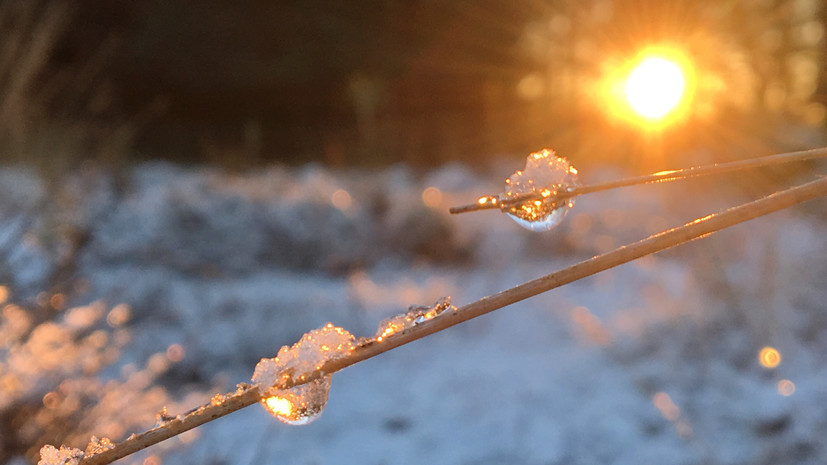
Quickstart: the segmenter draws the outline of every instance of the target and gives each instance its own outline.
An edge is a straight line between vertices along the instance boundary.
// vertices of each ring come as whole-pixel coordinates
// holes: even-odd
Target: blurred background
[[[458,306],[674,226],[825,173],[823,161],[584,196],[553,232],[529,232],[496,212],[449,216],[446,209],[501,190],[505,178],[524,166],[526,154],[548,146],[574,163],[583,183],[827,145],[827,6],[817,0],[486,0],[124,1],[0,0],[0,463],[35,464],[43,443],[83,448],[92,434],[118,440],[152,427],[162,407],[179,414],[249,379],[256,362],[330,320],[359,336],[372,336],[379,321],[412,305],[428,305],[449,294]],[[827,458],[827,367],[823,355],[827,349],[827,203],[821,199],[607,272],[462,325],[336,374],[327,412],[309,427],[287,427],[254,406],[124,460],[137,464],[324,463],[578,464],[605,463],[742,464],[823,463]]]
[[[332,166],[384,166],[402,161],[431,167],[454,159],[474,164],[505,154],[524,154],[550,144],[573,159],[628,164],[642,169],[661,168],[666,161],[683,167],[686,154],[702,147],[717,159],[817,145],[823,138],[827,92],[824,29],[825,8],[818,0],[671,1],[488,1],[372,0],[351,4],[322,0],[306,2],[203,2],[196,6],[184,1],[103,2],[3,1],[0,18],[3,33],[0,114],[4,157],[18,160],[49,159],[52,166],[58,145],[69,165],[88,159],[117,163],[159,158],[188,163],[212,163],[238,169],[279,162],[293,164],[316,161]],[[634,66],[653,51],[679,63],[686,83],[677,109],[664,123],[636,116],[624,103],[623,83]]]

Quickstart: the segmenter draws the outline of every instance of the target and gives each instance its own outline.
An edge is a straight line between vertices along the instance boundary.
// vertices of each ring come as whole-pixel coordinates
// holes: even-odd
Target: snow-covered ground
[[[335,373],[328,405],[322,417],[308,426],[286,426],[255,405],[146,452],[161,455],[164,464],[410,464],[592,464],[739,464],[824,463],[827,459],[827,364],[827,226],[823,198],[617,268],[514,305]],[[696,183],[644,186],[581,197],[560,227],[546,233],[528,232],[497,212],[448,216],[447,207],[472,202],[478,195],[498,192],[507,173],[483,175],[455,164],[422,174],[398,165],[376,173],[332,171],[313,165],[292,169],[277,167],[241,175],[151,162],[115,177],[88,167],[51,186],[24,169],[0,169],[0,250],[3,254],[0,281],[14,291],[16,301],[36,301],[41,292],[80,277],[64,292],[71,307],[102,299],[109,307],[125,302],[131,308],[130,339],[115,367],[144,364],[155,354],[177,350],[170,372],[158,379],[175,397],[198,391],[180,404],[209,401],[209,394],[249,380],[256,362],[329,321],[359,335],[372,335],[379,321],[414,304],[429,304],[448,294],[458,306],[747,199],[731,187],[723,198]],[[762,368],[758,355],[763,346],[773,346],[783,357],[775,369]],[[621,177],[617,171],[580,172],[584,182]]]

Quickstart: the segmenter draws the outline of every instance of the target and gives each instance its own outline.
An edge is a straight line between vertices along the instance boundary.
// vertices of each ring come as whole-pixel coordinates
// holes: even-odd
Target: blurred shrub
[[[382,184],[393,176],[386,174],[355,181],[315,166],[298,169],[272,168],[266,174],[227,175],[210,169],[186,170],[166,163],[150,163],[138,167],[132,176],[128,193],[99,224],[90,225],[91,241],[88,258],[110,264],[120,263],[167,268],[181,272],[211,275],[244,275],[260,269],[285,268],[339,273],[372,264],[386,257],[417,258],[438,262],[456,259],[462,247],[454,241],[445,213],[423,205],[419,183],[401,181],[391,186]],[[344,196],[337,205],[334,195]]]
[[[122,379],[116,379],[109,367],[118,360],[121,350],[129,340],[129,333],[121,327],[129,318],[129,308],[121,304],[107,311],[103,304],[96,303],[67,310],[53,320],[36,323],[30,310],[9,302],[0,308],[0,452],[0,461],[7,462],[16,456],[24,456],[34,461],[43,443],[63,443],[83,448],[92,433],[116,440],[154,423],[154,413],[169,401],[166,391],[155,383],[156,378],[165,372],[171,363],[163,353],[152,357],[143,369],[128,364],[121,371]]]

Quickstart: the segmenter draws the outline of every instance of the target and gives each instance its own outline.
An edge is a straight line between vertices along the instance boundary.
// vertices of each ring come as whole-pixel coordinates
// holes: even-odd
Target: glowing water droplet
[[[325,408],[331,383],[331,375],[325,375],[313,381],[287,389],[279,389],[278,385],[285,382],[294,381],[294,376],[298,376],[296,381],[320,369],[328,360],[344,356],[354,348],[354,337],[344,329],[328,324],[322,328],[307,333],[296,343],[289,347],[283,345],[276,358],[264,358],[256,366],[252,381],[258,388],[262,396],[261,404],[265,409],[282,422],[293,425],[302,425],[310,423],[319,417]]]
[[[300,385],[272,396],[264,398],[261,402],[265,409],[282,422],[292,425],[303,425],[308,424],[320,417],[326,405],[328,398],[332,375],[328,375],[306,384]]]
[[[521,226],[532,231],[545,231],[557,226],[574,203],[573,196],[562,200],[554,198],[558,192],[569,192],[577,183],[577,171],[565,158],[557,156],[553,150],[545,149],[528,155],[525,169],[517,171],[505,181],[506,190],[501,199],[501,203],[513,199],[526,199],[502,207],[504,211]]]

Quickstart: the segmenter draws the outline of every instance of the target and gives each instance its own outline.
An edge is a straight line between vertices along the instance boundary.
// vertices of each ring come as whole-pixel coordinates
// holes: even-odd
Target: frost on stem
[[[442,314],[447,310],[455,311],[456,307],[452,305],[450,295],[439,299],[433,306],[410,306],[407,312],[395,315],[380,322],[375,336],[376,342],[381,342],[391,335],[434,318]]]
[[[557,156],[553,150],[544,149],[528,155],[524,170],[518,170],[505,180],[505,192],[495,199],[490,196],[479,199],[477,203],[499,202],[502,210],[521,226],[532,231],[545,231],[557,226],[574,203],[573,197],[557,199],[559,193],[569,191],[577,185],[577,171],[565,158]]]
[[[308,383],[299,385],[286,390],[277,388],[280,383],[293,381],[296,375],[300,381],[306,374],[319,370],[329,360],[347,355],[355,347],[353,334],[328,322],[324,327],[308,332],[297,342],[291,346],[283,346],[275,358],[264,358],[256,365],[252,381],[258,388],[262,396],[261,403],[271,414],[284,423],[295,425],[302,425],[310,423],[319,417],[324,409],[328,398],[332,375],[326,375]]]
[[[176,416],[170,415],[166,406],[165,406],[155,415],[156,421],[154,428],[160,428],[164,426],[169,422],[176,419]]]
[[[78,465],[82,459],[87,458],[114,448],[115,444],[108,438],[104,437],[99,439],[98,437],[92,436],[86,448],[85,452],[79,449],[62,446],[59,449],[51,445],[44,445],[40,451],[40,459],[37,465]]]
[[[80,461],[85,456],[84,452],[78,449],[61,446],[59,450],[55,447],[47,444],[42,447],[40,451],[40,460],[38,461],[38,465],[78,465]]]
[[[115,444],[108,438],[104,437],[99,439],[95,436],[92,436],[89,443],[86,448],[85,452],[85,456],[87,457],[101,453],[111,449],[115,447]]]

